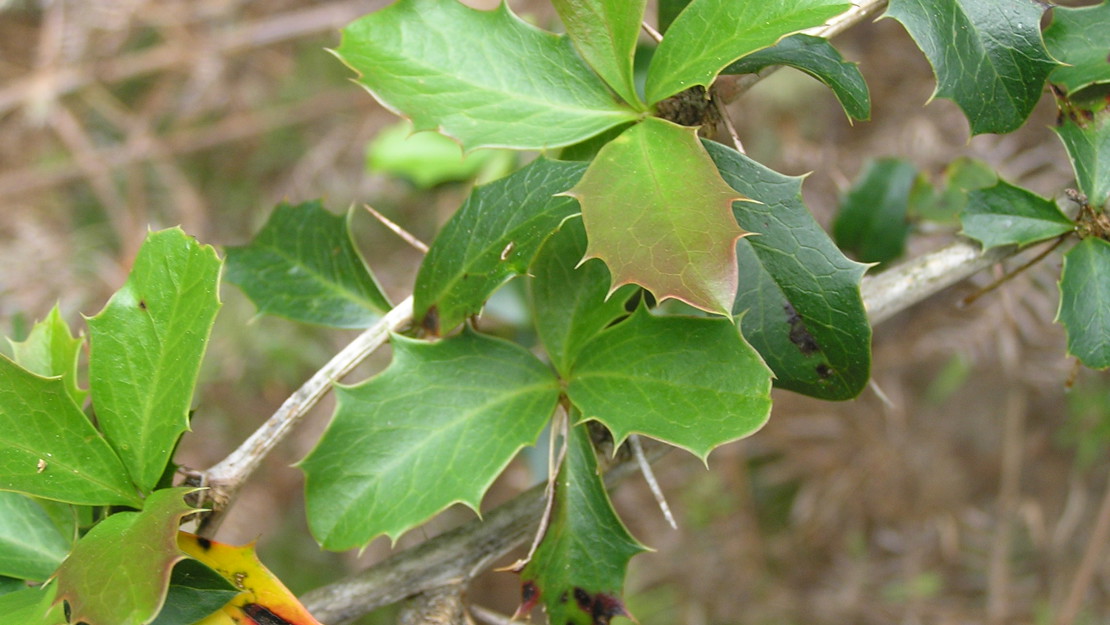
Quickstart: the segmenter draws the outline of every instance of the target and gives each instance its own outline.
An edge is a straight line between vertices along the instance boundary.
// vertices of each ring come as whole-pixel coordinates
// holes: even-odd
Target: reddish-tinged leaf
[[[58,599],[69,601],[72,623],[84,622],[88,625],[143,625],[152,621],[162,607],[174,564],[186,556],[177,548],[177,530],[181,518],[194,510],[182,499],[191,489],[177,488],[155,491],[147,499],[141,512],[123,512],[112,515],[95,526],[77,544],[57,573]]]
[[[261,563],[255,552],[254,543],[239,547],[216,542],[184,532],[178,532],[178,545],[182,551],[216,571],[242,591],[219,611],[207,617],[195,625],[321,625],[303,606],[278,578]]]
[[[653,117],[629,129],[601,149],[580,182],[567,193],[580,201],[588,239],[586,258],[600,258],[608,265],[612,278],[611,291],[624,284],[636,283],[650,290],[658,299],[675,298],[707,311],[729,314],[737,289],[736,241],[747,233],[738,226],[731,211],[732,202],[744,198],[726,183],[692,130]]]

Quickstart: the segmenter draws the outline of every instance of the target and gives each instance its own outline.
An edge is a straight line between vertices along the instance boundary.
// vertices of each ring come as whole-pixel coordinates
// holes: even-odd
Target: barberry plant
[[[852,120],[869,118],[870,98],[861,74],[824,37],[879,10],[884,3],[834,0],[660,0],[654,29],[644,27],[646,0],[552,0],[566,34],[542,31],[502,7],[481,12],[451,0],[400,0],[347,26],[335,54],[377,100],[422,131],[439,131],[469,150],[500,148],[543,153],[526,166],[473,191],[428,248],[408,301],[395,305],[386,297],[351,237],[350,220],[315,202],[279,205],[250,244],[226,249],[226,261],[176,228],[149,234],[127,282],[88,324],[88,388],[76,373],[84,342],[53,310],[0,364],[0,623],[116,625],[315,622],[290,597],[241,582],[252,557],[177,531],[206,499],[219,517],[236,488],[223,469],[250,472],[236,460],[191,477],[211,493],[174,486],[173,450],[188,426],[197,374],[217,310],[221,268],[266,313],[343,329],[394,326],[392,364],[364,383],[334,386],[339,401],[329,427],[301,463],[311,534],[328,550],[360,549],[382,534],[395,540],[457,502],[479,511],[484,494],[517,453],[551,431],[553,469],[535,546],[518,565],[522,616],[541,604],[552,623],[604,623],[629,613],[621,597],[627,563],[643,549],[610,505],[593,444],[607,437],[614,449],[645,436],[706,459],[717,446],[754,434],[770,417],[772,386],[828,400],[853,399],[869,382],[871,330],[860,283],[869,266],[848,258],[811,216],[801,197],[802,179],[780,174],[746,157],[728,137],[720,85],[787,64],[829,85]],[[1091,368],[1110,368],[1110,62],[1110,3],[1079,9],[1053,8],[1049,27],[1040,30],[1045,6],[1033,0],[891,0],[887,15],[904,24],[936,70],[936,96],[953,99],[966,114],[973,135],[1019,129],[1048,85],[1060,110],[1057,128],[1077,178],[1064,207],[995,177],[951,191],[961,198],[963,232],[986,247],[1020,248],[1051,239],[1065,245],[1059,313],[1072,355]],[[845,249],[884,243],[874,261],[897,256],[906,229],[867,236],[879,216],[867,202],[909,193],[908,175],[896,163],[881,163],[855,190],[854,207],[837,222],[837,239]],[[490,336],[475,322],[492,294],[510,280],[523,281],[538,346]],[[638,50],[651,52],[644,69],[635,64]]]

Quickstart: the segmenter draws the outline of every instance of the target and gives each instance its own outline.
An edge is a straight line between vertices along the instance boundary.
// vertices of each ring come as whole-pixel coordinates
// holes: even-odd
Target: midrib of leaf
[[[598,116],[617,116],[625,120],[644,116],[614,97],[611,102],[614,108],[604,109],[586,106],[580,99],[575,107],[568,102],[556,102],[529,94],[524,94],[501,82],[493,85],[463,78],[453,74],[447,74],[440,66],[423,63],[419,59],[412,57],[403,57],[403,61],[419,68],[423,73],[414,78],[418,80],[422,77],[431,76],[439,77],[441,81],[445,75],[452,83],[465,87],[459,92],[474,91],[499,92],[511,96],[514,100],[526,102],[534,106],[539,105],[550,110],[569,112],[579,115],[586,113]],[[609,87],[601,83],[599,78],[599,94],[609,91]],[[444,89],[438,93],[447,93]],[[577,77],[572,76],[577,83]],[[561,46],[566,44],[560,41]],[[492,102],[489,106],[495,106]]]
[[[640,385],[647,384],[656,387],[663,386],[685,392],[692,390],[702,391],[720,395],[726,395],[744,398],[750,398],[755,396],[732,391],[723,391],[718,387],[710,387],[684,383],[679,384],[666,380],[648,377],[643,378],[618,372],[602,372],[582,374],[571,373],[571,381],[577,381],[593,379],[608,380],[621,380],[633,382]]]
[[[292,266],[300,268],[308,275],[315,278],[332,292],[338,295],[343,299],[350,301],[362,308],[376,312],[374,308],[367,306],[367,303],[356,294],[349,291],[344,285],[329,278],[324,274],[318,271],[313,267],[301,261],[297,256],[284,252],[281,248],[271,245],[266,247],[274,253]]]
[[[436,425],[432,436],[425,437],[419,444],[405,446],[404,453],[391,456],[388,461],[376,467],[375,476],[394,473],[398,467],[407,463],[411,458],[420,456],[429,447],[434,448],[443,447],[432,443],[442,440],[445,436],[453,438],[460,424],[485,411],[504,403],[510,402],[522,396],[548,389],[556,389],[557,385],[551,381],[518,387],[512,392],[500,394],[495,398],[467,411],[461,412],[453,419],[443,424]],[[436,391],[458,392],[458,388],[432,385],[411,393],[397,396],[399,400],[424,395]],[[365,486],[357,490],[357,497],[361,497],[374,488]],[[391,513],[396,510],[396,506],[382,510],[382,514]],[[458,454],[457,445],[453,445],[453,453]],[[453,502],[464,502],[462,498],[456,498]],[[427,426],[413,429],[428,430]],[[341,515],[333,526],[338,524],[338,520],[347,515]],[[461,356],[457,359],[465,359],[467,356]],[[352,508],[347,513],[355,512]],[[467,493],[462,496],[471,495]]]
[[[84,480],[101,486],[110,491],[121,495],[126,499],[133,502],[137,502],[141,500],[134,492],[130,493],[125,490],[118,489],[116,485],[102,482],[91,475],[82,471],[80,465],[75,465],[69,464],[62,460],[55,460],[55,456],[51,456],[51,458],[48,462],[48,468],[52,468],[56,465],[61,469],[68,470],[74,475],[79,475]],[[36,457],[41,456],[41,450],[32,449],[11,441],[5,441],[3,445],[20,450]]]

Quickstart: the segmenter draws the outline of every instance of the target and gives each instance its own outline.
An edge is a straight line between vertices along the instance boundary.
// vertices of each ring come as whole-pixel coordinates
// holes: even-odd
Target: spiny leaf
[[[78,504],[99,505],[116,504],[138,506],[141,502],[123,463],[82,412],[73,402],[61,378],[43,378],[23,369],[0,354],[0,489],[17,491],[41,497]]]
[[[247,246],[227,247],[227,280],[241,288],[262,312],[304,322],[344,328],[365,328],[373,324],[391,305],[367,267],[354,243],[350,230],[351,211],[345,216],[334,215],[325,209],[319,200],[295,205],[281,203],[274,210],[264,227]]]
[[[553,365],[563,376],[567,375],[574,360],[585,344],[614,320],[626,314],[625,305],[637,289],[628,284],[607,298],[609,279],[608,272],[601,262],[594,260],[579,264],[587,246],[585,232],[580,219],[568,219],[548,240],[538,253],[531,269],[531,304],[538,334]]]
[[[84,622],[90,625],[145,625],[153,620],[163,605],[173,565],[186,556],[177,547],[177,535],[180,518],[195,510],[184,502],[183,496],[192,491],[186,487],[154,491],[147,499],[141,512],[120,512],[108,517],[93,527],[77,544],[57,573],[58,599],[69,601],[72,623]]]
[[[239,547],[217,542],[181,531],[178,535],[178,544],[182,551],[235,584],[240,591],[217,612],[200,621],[195,625],[234,625],[242,623],[297,625],[320,625],[278,578],[262,564],[255,552],[254,543]]]
[[[911,190],[917,177],[917,170],[911,162],[894,158],[882,158],[868,163],[863,173],[841,200],[839,212],[833,226],[833,235],[840,248],[852,253],[858,261],[881,263],[890,261],[902,255],[910,228],[907,215]]]
[[[1063,101],[1064,112],[1062,122],[1055,130],[1065,147],[1074,170],[1079,189],[1087,196],[1089,203],[1099,211],[1105,211],[1110,201],[1110,108],[1106,108],[1108,102],[1101,97],[1093,101]]]
[[[653,104],[696,85],[708,86],[726,66],[749,53],[773,45],[784,36],[803,29],[819,25],[850,7],[850,3],[839,0],[780,0],[773,2],[739,2],[735,0],[693,0],[670,25],[651,62],[646,83],[647,103]]]
[[[553,4],[567,30],[567,34],[582,57],[624,101],[639,108],[643,108],[633,80],[633,58],[644,15],[646,0],[553,0]]]
[[[77,366],[81,348],[84,342],[82,338],[74,338],[56,305],[44,320],[35,324],[26,341],[18,342],[9,340],[12,346],[14,361],[22,367],[32,372],[45,377],[61,376],[64,380],[67,391],[77,406],[82,406],[88,393],[87,389],[80,388],[77,379]]]
[[[523,615],[531,611],[531,604],[543,601],[550,623],[586,625],[607,625],[615,616],[630,616],[620,598],[629,560],[646,549],[630,535],[612,508],[602,479],[597,470],[596,458],[585,425],[570,427],[567,453],[556,482],[549,526],[530,562],[521,570],[522,604],[518,614]]]
[[[1095,6],[1072,8],[1058,6],[1053,8],[1052,22],[1044,32],[1044,39],[1048,50],[1061,64],[1053,70],[1048,79],[1051,83],[1060,87],[1068,94],[1073,94],[1092,85],[1110,82],[1110,3],[1104,2]]]
[[[22,494],[0,491],[0,574],[21,579],[40,581],[47,580],[67,554],[73,537],[63,535],[40,504],[33,499]]]
[[[856,63],[845,61],[838,51],[824,38],[801,34],[795,34],[783,39],[773,46],[747,55],[723,70],[724,74],[756,73],[769,66],[782,65],[793,67],[807,73],[831,88],[850,119],[865,120],[870,119],[870,100],[868,87]]]
[[[807,210],[801,195],[802,178],[781,175],[721,144],[704,143],[729,185],[756,201],[734,203],[733,212],[740,225],[761,234],[739,240],[737,247],[739,265],[743,279],[733,309],[738,316],[743,334],[773,370],[777,386],[823,399],[844,400],[858,396],[870,378],[871,330],[858,286],[867,266],[848,260]]]
[[[462,503],[477,510],[484,492],[522,446],[533,444],[553,410],[559,395],[558,382],[552,372],[522,347],[467,330],[460,335],[431,344],[398,336],[393,338],[394,360],[382,374],[358,386],[337,388],[338,404],[333,420],[314,450],[300,464],[306,475],[306,501],[310,526],[315,537],[328,549],[339,550],[362,546],[383,532],[393,539],[454,503]]]
[[[477,11],[460,3],[440,0],[401,0],[384,9],[370,14],[346,26],[337,55],[360,75],[358,81],[386,107],[413,120],[415,130],[437,130],[459,140],[466,150],[481,147],[507,147],[519,149],[542,149],[576,143],[608,128],[637,118],[641,114],[616,100],[605,85],[577,55],[567,38],[534,28],[513,15],[505,2],[494,11]]]
[[[617,444],[636,432],[681,447],[703,459],[718,445],[750,435],[763,426],[770,413],[771,372],[728,318],[655,317],[642,306],[628,319],[601,333],[584,347],[572,368],[568,388],[569,398],[586,419],[596,419],[609,428]]]
[[[589,243],[585,258],[601,258],[612,274],[611,291],[624,284],[636,283],[650,290],[658,299],[675,298],[707,311],[728,314],[737,288],[735,242],[746,233],[737,225],[731,213],[731,203],[742,197],[724,182],[693,130],[656,118],[635,125],[601,149],[579,183],[565,193],[579,199]]]
[[[995,186],[971,192],[968,197],[968,203],[961,217],[963,234],[981,242],[985,249],[1005,245],[1026,245],[1058,236],[1073,230],[1075,226],[1059,209],[1054,202],[1038,196],[1030,191],[999,181]]]
[[[554,196],[577,182],[586,168],[583,163],[554,161],[542,157],[510,176],[475,189],[437,236],[420,267],[414,288],[414,319],[434,333],[455,327],[467,317],[478,313],[493,291],[511,277],[526,272],[540,245],[563,220],[580,210],[573,199]]]
[[[201,245],[178,228],[149,233],[138,254],[128,280],[98,315],[87,320],[90,332],[90,376],[93,399],[100,427],[127,467],[136,485],[145,492],[152,490],[161,477],[179,437],[188,427],[188,415],[201,362],[219,306],[218,285],[221,263],[212,247]]]
[[[972,134],[1012,132],[1023,124],[1041,95],[1045,79],[1054,66],[1041,39],[1040,18],[1045,6],[1033,0],[891,0],[886,15],[901,22],[925,54],[936,73],[937,86],[934,96],[951,99],[962,109],[969,121]]]
[[[1061,298],[1057,318],[1067,329],[1068,353],[1077,357],[1085,365],[1094,369],[1104,369],[1110,366],[1110,271],[1110,242],[1093,236],[1085,239],[1065,254],[1060,283]]]

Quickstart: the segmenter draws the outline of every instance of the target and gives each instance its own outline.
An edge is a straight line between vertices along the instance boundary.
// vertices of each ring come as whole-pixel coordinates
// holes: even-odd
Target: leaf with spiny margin
[[[707,87],[726,66],[746,55],[773,45],[785,36],[804,29],[820,25],[830,18],[850,8],[851,4],[842,0],[779,0],[775,2],[738,2],[734,0],[693,0],[670,25],[651,62],[645,90],[648,103],[653,104],[696,85]]]
[[[585,420],[595,419],[608,427],[617,445],[636,432],[687,450],[704,460],[716,446],[751,435],[766,423],[771,405],[771,371],[729,318],[656,317],[641,306],[626,320],[601,333],[584,347],[572,367],[567,393]]]
[[[73,536],[65,536],[40,503],[32,498],[18,493],[0,491],[0,574],[26,580],[42,581],[49,578],[68,553]]]
[[[543,601],[550,623],[584,625],[605,625],[615,616],[630,616],[621,599],[628,564],[633,555],[648,550],[632,537],[613,509],[602,479],[598,472],[596,459],[585,424],[569,428],[566,456],[560,468],[554,490],[550,521],[542,540],[531,559],[520,572],[522,583],[522,603],[517,615],[526,615],[537,602]]]
[[[722,74],[739,74],[756,73],[769,66],[783,65],[795,68],[808,74],[823,83],[831,89],[850,119],[865,120],[870,119],[870,97],[867,85],[857,63],[845,61],[837,49],[827,39],[804,34],[797,34],[784,38],[772,47],[757,51],[742,58],[724,69]]]
[[[217,611],[194,625],[234,625],[246,623],[293,625],[321,625],[274,574],[263,565],[256,554],[253,542],[243,546],[234,546],[202,538],[186,532],[178,532],[178,545],[187,555],[219,573],[223,578],[234,583],[239,591]]]
[[[67,391],[77,406],[82,406],[89,390],[80,388],[77,378],[77,364],[84,338],[72,336],[68,326],[61,316],[58,306],[56,304],[45,319],[35,324],[26,340],[19,342],[8,339],[12,347],[14,361],[22,367],[36,374],[46,377],[61,376],[64,380]]]
[[[0,625],[63,625],[67,623],[62,604],[53,602],[58,585],[52,583],[40,587],[24,588],[14,592],[0,595]]]
[[[602,148],[580,181],[565,194],[578,198],[589,242],[585,258],[601,258],[612,274],[611,290],[632,282],[648,289],[659,299],[675,298],[707,311],[728,315],[737,287],[735,242],[746,233],[736,223],[730,208],[733,201],[743,198],[724,182],[692,128],[685,128],[655,117],[634,126]]]
[[[93,527],[77,544],[57,572],[58,600],[69,601],[72,623],[84,622],[90,625],[144,625],[151,622],[159,612],[165,599],[172,569],[177,562],[186,557],[177,546],[177,533],[181,518],[195,510],[184,502],[184,496],[195,489],[174,488],[155,491],[149,495],[141,512],[122,512],[111,515]]]
[[[385,371],[361,385],[337,387],[338,405],[330,425],[314,449],[300,464],[306,475],[306,502],[311,532],[325,548],[343,550],[365,545],[383,532],[395,541],[400,535],[457,502],[477,510],[483,494],[520,448],[534,443],[555,408],[560,392],[557,379],[547,367],[521,346],[478,334],[468,328],[460,335],[430,343],[397,336],[393,337],[394,360]]]
[[[221,262],[211,246],[202,245],[178,228],[149,233],[138,254],[126,283],[115,293],[101,312],[88,320],[90,335],[90,383],[98,421],[105,436],[124,463],[141,492],[150,492],[160,479],[181,434],[188,429],[188,415],[200,366],[219,305],[218,291]]]
[[[916,168],[911,162],[895,158],[881,158],[868,163],[864,171],[841,200],[838,214],[833,225],[833,237],[840,248],[853,254],[859,261],[879,263],[889,262],[903,254],[910,227],[907,217],[910,195],[918,175]]]
[[[872,332],[860,292],[860,282],[867,266],[847,259],[807,210],[801,194],[802,178],[782,175],[725,146],[706,141],[706,146],[728,184],[756,202],[737,202],[732,209],[741,226],[760,234],[740,240],[736,246],[743,280],[732,311],[739,316],[742,333],[773,371],[776,386],[826,400],[847,400],[859,395],[870,378]]]
[[[1000,180],[995,186],[973,191],[968,196],[968,203],[961,216],[963,234],[980,242],[985,249],[1006,245],[1022,246],[1055,237],[1074,230],[1076,225],[1062,213],[1053,201],[1041,197],[1027,190]]]
[[[170,579],[164,604],[151,625],[202,625],[203,619],[218,611],[241,592],[230,581],[199,561],[185,558],[175,564]]]
[[[1064,107],[1071,112],[1055,130],[1064,145],[1075,173],[1078,187],[1087,196],[1089,204],[1099,211],[1105,211],[1110,203],[1110,110],[1107,106],[1110,101],[1101,97],[1094,100],[1079,97],[1076,102],[1065,101]],[[1102,89],[1098,87],[1090,91]]]
[[[552,364],[561,375],[566,376],[575,358],[586,343],[616,319],[627,314],[625,305],[637,290],[629,284],[607,297],[609,278],[608,272],[600,261],[592,260],[579,264],[587,246],[585,232],[580,219],[568,219],[547,241],[539,251],[529,273],[534,277],[531,281],[530,300],[537,331]]]
[[[969,122],[972,135],[1011,132],[1022,125],[1041,96],[1045,79],[1056,64],[1049,56],[1041,37],[1040,20],[1045,6],[1033,0],[892,0],[885,15],[901,22],[932,64],[938,84],[933,96],[951,99],[962,109]]]
[[[123,463],[71,398],[61,378],[43,378],[20,367],[0,354],[0,490],[16,491],[54,500],[87,505],[140,505],[141,501]]]
[[[1066,94],[1072,94],[1092,85],[1110,82],[1110,2],[1103,2],[1099,5],[1079,8],[1053,7],[1052,21],[1043,34],[1046,46],[1051,55],[1063,64],[1054,69],[1048,78],[1049,82],[1062,88]]]
[[[295,205],[281,203],[276,207],[265,225],[247,246],[227,247],[227,280],[240,287],[263,313],[276,315],[303,322],[342,328],[365,328],[374,324],[392,306],[367,267],[352,238],[350,227],[353,209],[344,216],[336,215],[325,209],[319,200]]]
[[[435,333],[455,327],[467,317],[478,313],[491,293],[511,277],[526,272],[540,246],[565,218],[580,211],[577,203],[571,198],[554,196],[577,183],[586,167],[585,163],[554,161],[542,157],[508,177],[474,189],[466,201],[439,233],[422,262],[414,287],[414,317],[420,325]]]
[[[1093,369],[1104,369],[1110,366],[1110,271],[1110,242],[1093,236],[1085,239],[1065,254],[1060,282],[1061,298],[1056,320],[1066,327],[1068,353],[1076,357],[1085,365]]]
[[[633,58],[644,15],[646,0],[553,0],[552,4],[558,13],[574,46],[581,56],[608,85],[628,103],[639,109],[645,108],[637,92],[633,79]]]
[[[568,38],[537,29],[513,15],[505,2],[493,11],[478,11],[457,2],[438,0],[402,0],[347,25],[336,55],[360,75],[358,80],[383,106],[412,119],[416,130],[436,130],[459,140],[466,150],[481,147],[503,147],[519,149],[543,149],[576,143],[608,128],[637,118],[641,114],[619,101],[574,50]]]

